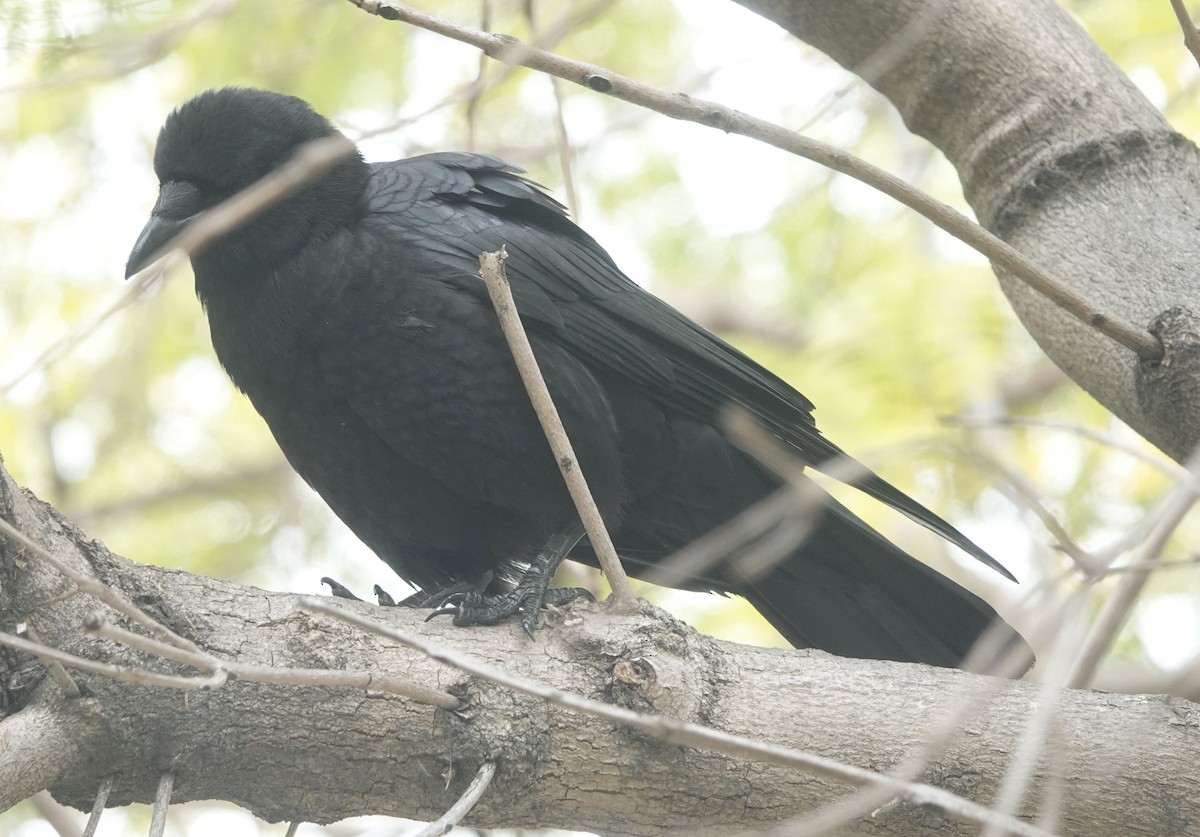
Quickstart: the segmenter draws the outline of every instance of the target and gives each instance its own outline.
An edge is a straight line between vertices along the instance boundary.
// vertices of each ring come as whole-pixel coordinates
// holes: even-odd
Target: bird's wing
[[[480,253],[507,248],[506,272],[522,318],[601,371],[636,383],[670,410],[712,424],[723,407],[736,403],[796,450],[802,460],[816,467],[846,455],[818,432],[812,416],[813,404],[780,378],[637,285],[623,274],[603,248],[568,218],[564,207],[502,160],[489,155],[448,152],[374,165],[363,212],[409,244],[444,264],[457,266],[468,276],[477,274]],[[1011,575],[988,554],[931,511],[872,473],[854,482],[858,488],[913,518],[1011,579]],[[471,290],[487,296],[481,279]]]

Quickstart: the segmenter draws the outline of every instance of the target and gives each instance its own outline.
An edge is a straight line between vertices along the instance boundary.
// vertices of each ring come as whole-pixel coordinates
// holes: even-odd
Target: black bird
[[[565,556],[596,563],[518,375],[477,270],[480,252],[508,248],[507,274],[538,360],[621,558],[633,575],[645,575],[674,551],[773,492],[780,480],[733,445],[721,431],[717,414],[727,404],[740,405],[815,468],[844,455],[815,428],[812,403],[785,382],[629,280],[600,246],[569,219],[563,207],[499,158],[483,154],[438,153],[371,165],[351,154],[287,197],[192,256],[197,294],[206,310],[217,357],[265,420],[290,463],[352,530],[405,580],[448,604],[457,624],[492,623],[520,612],[531,628],[553,572]],[[675,585],[744,595],[792,644],[852,656],[956,666],[997,615],[984,601],[902,552],[831,498],[801,546],[754,579],[725,564]],[[299,98],[251,89],[228,88],[202,93],[171,113],[159,135],[153,163],[161,185],[158,202],[128,261],[127,274],[135,273],[193,218],[289,161],[301,145],[338,132]],[[857,487],[913,518],[1011,579],[1006,570],[944,520],[872,474]]]

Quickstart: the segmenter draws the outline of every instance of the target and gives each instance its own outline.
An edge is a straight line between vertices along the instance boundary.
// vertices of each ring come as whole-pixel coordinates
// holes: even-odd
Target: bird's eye
[[[173,180],[161,184],[158,200],[154,209],[154,214],[171,219],[180,220],[188,218],[205,209],[207,205],[202,192],[196,185],[187,181]]]

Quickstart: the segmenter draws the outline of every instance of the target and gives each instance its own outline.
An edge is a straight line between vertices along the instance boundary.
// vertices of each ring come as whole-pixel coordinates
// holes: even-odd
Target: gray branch
[[[897,107],[909,128],[937,146],[957,168],[965,195],[982,224],[1039,264],[1106,316],[1147,329],[1173,307],[1200,310],[1200,284],[1195,275],[1200,258],[1200,155],[1195,145],[1177,133],[1063,9],[1045,0],[737,0],[822,51],[873,85]],[[1195,366],[1186,362],[1158,365],[1152,388],[1138,388],[1138,362],[1133,353],[1076,320],[1000,270],[1000,283],[1026,328],[1055,363],[1109,409],[1178,461],[1184,461],[1200,439],[1200,412],[1158,409],[1164,394],[1200,392]],[[1171,347],[1186,357],[1196,354],[1196,334],[1189,344]]]
[[[36,656],[0,651],[1,708],[0,810],[47,786],[61,802],[87,811],[105,777],[113,777],[109,805],[153,801],[162,774],[174,776],[173,800],[226,799],[269,819],[323,822],[368,813],[432,820],[451,807],[484,762],[496,761],[496,782],[467,819],[474,827],[552,826],[626,835],[762,827],[834,802],[852,789],[825,776],[673,744],[469,677],[429,658],[338,622],[303,612],[300,598],[138,564],[113,555],[0,472],[0,513],[61,560],[117,588],[124,597],[213,656],[247,665],[372,670],[452,693],[469,705],[457,713],[362,689],[230,681],[219,688],[184,693],[75,671],[85,697],[68,701]],[[712,640],[656,610],[614,615],[593,604],[551,619],[532,642],[514,625],[468,630],[422,621],[424,612],[339,601],[338,605],[506,668],[560,690],[745,736],[883,773],[900,764],[955,705],[984,689],[991,697],[929,765],[920,780],[989,806],[1038,696],[1037,684],[1006,682],[924,666],[840,659],[819,652],[753,648]],[[1058,696],[1062,752],[1035,767],[1031,788],[1053,787],[1052,765],[1062,762],[1068,771],[1062,823],[1070,834],[1177,833],[1181,823],[1200,822],[1198,706],[1177,699],[1072,691]],[[28,621],[45,643],[78,656],[174,675],[194,675],[196,670],[90,634],[85,625],[101,605],[44,562],[6,540],[0,543],[0,631]],[[850,826],[851,831],[908,835],[972,833],[934,810],[897,803]],[[1035,789],[1019,814],[1032,820],[1041,801]],[[104,618],[128,628],[131,621],[110,610]]]

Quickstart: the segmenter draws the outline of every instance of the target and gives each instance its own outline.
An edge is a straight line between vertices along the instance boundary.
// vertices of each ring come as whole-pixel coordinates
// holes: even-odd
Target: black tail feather
[[[1001,618],[985,601],[903,552],[831,498],[820,522],[799,549],[758,579],[739,590],[789,642],[798,647],[814,647],[842,656],[917,662],[950,667],[959,666],[984,632]],[[1005,646],[1028,646],[1013,629],[1003,626],[1010,633]]]

